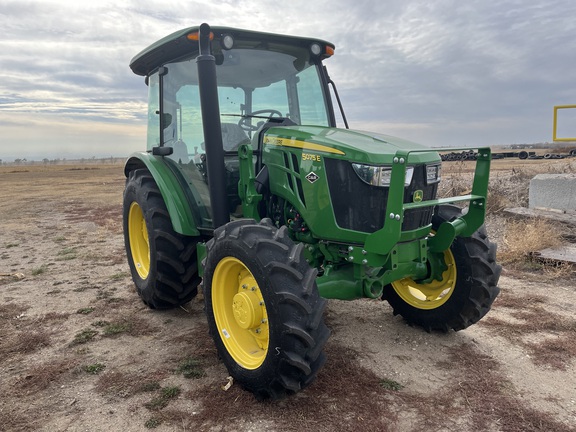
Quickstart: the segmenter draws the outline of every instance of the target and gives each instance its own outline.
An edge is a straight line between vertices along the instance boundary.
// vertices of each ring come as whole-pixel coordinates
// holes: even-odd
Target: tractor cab
[[[241,145],[248,144],[254,151],[256,169],[261,170],[262,130],[271,126],[300,125],[335,126],[335,119],[328,89],[328,80],[321,61],[334,53],[334,46],[326,41],[271,35],[221,27],[211,27],[211,52],[215,59],[218,101],[211,102],[219,108],[219,123],[215,118],[204,119],[202,114],[197,59],[199,55],[199,28],[193,27],[169,36],[143,51],[133,59],[130,66],[138,74],[146,76],[148,87],[148,120],[147,149],[149,153],[167,156],[171,170],[177,171],[182,181],[193,184],[195,225],[200,229],[212,229],[212,207],[207,184],[206,141],[203,122],[209,122],[207,128],[220,130],[225,162],[227,209],[231,215],[241,215],[240,200],[238,195],[239,165],[237,152]]]

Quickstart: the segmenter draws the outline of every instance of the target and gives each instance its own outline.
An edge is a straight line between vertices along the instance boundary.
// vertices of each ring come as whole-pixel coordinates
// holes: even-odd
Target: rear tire
[[[131,273],[139,295],[145,304],[154,309],[170,309],[189,302],[197,293],[197,288],[201,280],[198,275],[196,247],[197,239],[178,234],[173,229],[169,214],[159,189],[150,173],[145,169],[137,169],[129,173],[124,193],[123,206],[123,226],[126,251]]]
[[[447,331],[451,329],[456,331],[464,329],[480,320],[490,309],[500,290],[497,285],[502,267],[496,263],[496,245],[488,240],[484,226],[469,237],[457,237],[448,250],[444,252],[444,260],[448,268],[443,272],[441,281],[434,281],[428,284],[421,284],[409,278],[394,282],[385,288],[383,298],[389,302],[395,314],[400,314],[409,324],[421,326],[428,331],[434,330]],[[437,230],[442,222],[451,220],[461,215],[461,210],[457,207],[449,205],[438,206],[432,221],[433,230]]]
[[[315,280],[318,271],[310,267],[303,257],[303,244],[294,244],[287,234],[286,226],[277,230],[267,219],[257,224],[254,220],[236,220],[215,230],[213,239],[208,242],[204,273],[204,292],[209,328],[219,354],[231,375],[237,383],[260,399],[278,399],[303,389],[313,381],[326,360],[323,350],[330,333],[323,321],[323,313],[327,302],[319,296]]]

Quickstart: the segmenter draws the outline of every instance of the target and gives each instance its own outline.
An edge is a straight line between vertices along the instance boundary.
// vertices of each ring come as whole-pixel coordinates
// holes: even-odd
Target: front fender
[[[200,236],[189,202],[183,190],[183,180],[179,179],[177,174],[166,164],[163,157],[155,156],[145,152],[138,152],[132,154],[127,161],[124,168],[124,172],[127,178],[131,171],[136,169],[145,168],[150,172],[158,186],[167,208],[172,224],[174,231],[183,235],[192,236]]]

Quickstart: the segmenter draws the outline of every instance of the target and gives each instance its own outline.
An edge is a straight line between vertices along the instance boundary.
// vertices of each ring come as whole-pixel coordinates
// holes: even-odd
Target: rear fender
[[[127,178],[130,172],[136,169],[146,168],[149,171],[157,184],[166,205],[172,224],[174,231],[183,235],[192,236],[199,236],[200,234],[191,209],[191,206],[183,189],[187,183],[178,178],[177,174],[167,165],[161,156],[154,156],[145,152],[139,152],[131,155],[125,165],[124,172]]]

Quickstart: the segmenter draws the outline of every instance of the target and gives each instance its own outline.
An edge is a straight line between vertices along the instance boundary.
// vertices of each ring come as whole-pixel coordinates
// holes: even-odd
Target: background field
[[[576,280],[572,266],[532,260],[528,253],[542,247],[574,241],[574,228],[539,220],[515,220],[502,209],[527,204],[529,178],[539,172],[575,172],[571,160],[547,161],[496,160],[492,176],[488,226],[490,236],[499,243],[499,259],[505,265],[500,282],[501,292],[487,318],[461,333],[435,334],[407,326],[400,317],[394,317],[387,303],[372,300],[330,301],[325,320],[333,332],[327,347],[328,362],[311,388],[283,401],[261,403],[235,385],[224,391],[228,373],[218,359],[207,329],[201,297],[174,311],[151,311],[142,304],[134,291],[125,257],[121,223],[121,202],[124,180],[122,164],[30,165],[0,166],[0,431],[139,431],[143,430],[250,431],[440,431],[463,430],[502,431],[576,431]],[[472,170],[472,162],[444,163],[444,193],[465,193]]]

